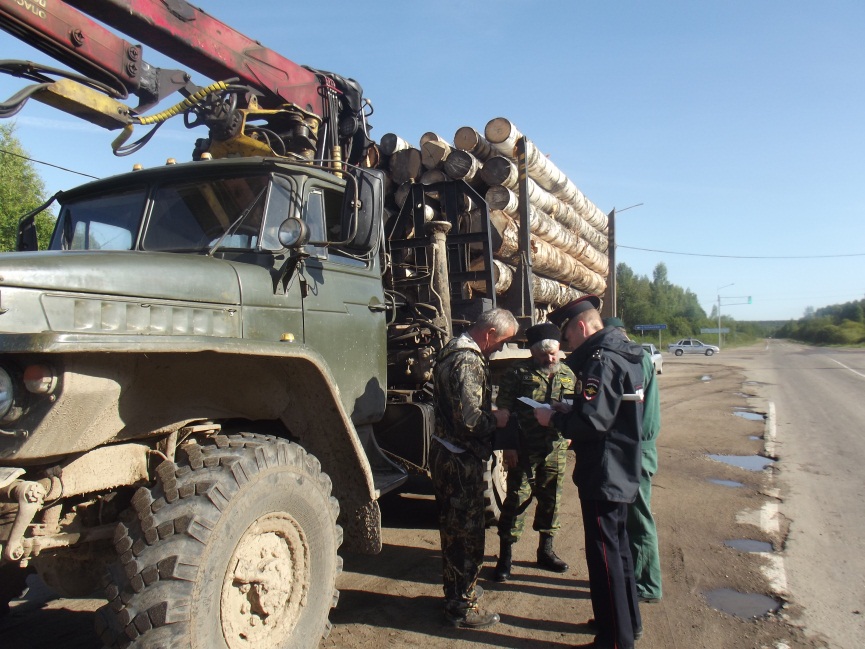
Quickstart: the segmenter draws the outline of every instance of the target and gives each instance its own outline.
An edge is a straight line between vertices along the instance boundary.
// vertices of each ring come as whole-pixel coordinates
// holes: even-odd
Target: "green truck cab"
[[[146,633],[147,641],[178,647],[316,646],[336,599],[335,580],[341,566],[338,547],[375,554],[381,547],[378,496],[402,484],[407,474],[380,451],[372,427],[384,417],[387,400],[387,329],[394,309],[384,292],[383,192],[381,171],[361,170],[343,176],[285,159],[247,158],[201,161],[134,172],[91,183],[59,195],[60,211],[49,250],[0,254],[0,550],[0,607],[20,592],[22,566],[34,567],[51,587],[66,595],[82,595],[102,587],[109,601],[97,614],[97,626],[107,646],[123,646]],[[32,247],[32,217],[22,220],[19,248]]]

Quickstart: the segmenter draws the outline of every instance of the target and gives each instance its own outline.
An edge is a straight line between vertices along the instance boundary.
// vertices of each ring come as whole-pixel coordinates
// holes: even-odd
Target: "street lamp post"
[[[718,344],[719,350],[721,347],[721,335],[722,337],[721,328],[721,301],[720,290],[727,288],[734,285],[735,283],[730,284],[719,287],[716,289],[718,293],[717,296],[718,304],[717,308],[718,326]]]

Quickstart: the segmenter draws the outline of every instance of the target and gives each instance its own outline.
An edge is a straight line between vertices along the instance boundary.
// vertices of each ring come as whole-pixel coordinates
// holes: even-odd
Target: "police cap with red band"
[[[593,309],[600,310],[601,303],[600,298],[595,295],[586,295],[571,302],[551,312],[547,316],[547,320],[562,328],[573,318],[581,313]]]

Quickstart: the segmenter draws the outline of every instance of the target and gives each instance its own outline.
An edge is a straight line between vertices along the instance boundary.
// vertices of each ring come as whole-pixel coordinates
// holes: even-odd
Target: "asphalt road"
[[[784,554],[791,599],[799,608],[799,621],[810,635],[821,634],[833,649],[852,649],[865,646],[865,481],[862,474],[865,461],[865,350],[813,348],[781,341],[770,341],[764,354],[756,357],[746,370],[748,378],[762,385],[759,390],[776,405],[776,451],[781,461],[778,481],[782,491],[781,512],[791,521]]]

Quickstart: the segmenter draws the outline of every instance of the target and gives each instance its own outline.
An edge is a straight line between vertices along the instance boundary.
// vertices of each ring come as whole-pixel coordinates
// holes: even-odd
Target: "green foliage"
[[[666,324],[668,328],[664,337],[680,338],[699,335],[700,328],[716,326],[709,321],[695,294],[669,282],[666,264],[660,263],[656,266],[651,280],[645,276],[638,276],[624,263],[617,264],[617,313],[625,322],[629,331],[633,333],[635,324]]]
[[[14,133],[15,127],[14,123],[0,123],[0,252],[12,251],[16,250],[18,220],[23,216],[46,201],[44,184]],[[54,224],[55,218],[50,212],[44,211],[35,217],[40,250],[47,247]]]
[[[865,300],[859,300],[837,305],[832,305],[815,310],[811,308],[807,309],[805,316],[797,321],[790,321],[779,329],[777,336],[815,344],[838,345],[852,345],[865,343]]]

